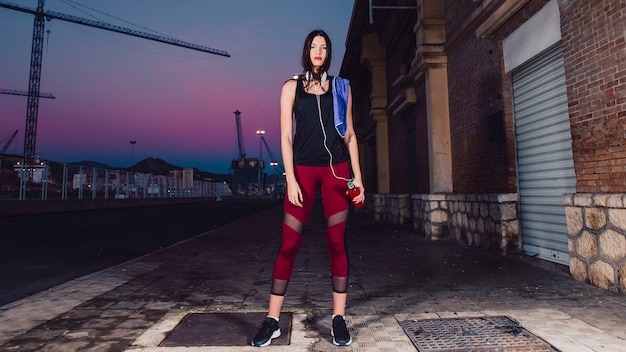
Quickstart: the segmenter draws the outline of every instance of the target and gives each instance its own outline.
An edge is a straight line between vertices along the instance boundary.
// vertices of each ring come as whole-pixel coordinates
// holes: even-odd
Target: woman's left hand
[[[360,191],[359,195],[355,197],[352,201],[354,202],[352,203],[357,203],[364,202],[365,200],[365,189],[361,180],[356,178],[351,182],[353,183],[355,187],[357,187]]]

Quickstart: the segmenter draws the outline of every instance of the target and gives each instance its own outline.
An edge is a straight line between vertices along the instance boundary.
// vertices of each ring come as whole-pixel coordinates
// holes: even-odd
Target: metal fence
[[[232,195],[228,183],[208,180],[195,180],[191,169],[171,172],[169,176],[150,174],[125,170],[118,170],[70,164],[55,164],[53,168],[46,162],[42,162],[35,165],[25,165],[22,161],[15,164],[12,169],[0,168],[0,190],[3,197],[16,198],[20,200],[31,199],[111,199],[215,197],[219,199],[223,196]]]

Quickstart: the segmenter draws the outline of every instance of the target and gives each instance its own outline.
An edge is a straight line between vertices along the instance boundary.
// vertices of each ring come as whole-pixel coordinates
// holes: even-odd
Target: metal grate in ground
[[[333,345],[330,330],[332,326],[330,315],[326,316],[320,320],[314,325],[309,325],[306,332],[308,339],[315,338],[320,340],[310,349],[306,351],[323,352],[335,351],[338,352],[415,352],[416,350],[413,344],[400,326],[394,316],[386,315],[358,315],[346,315],[346,323],[353,340],[352,345],[338,347]]]
[[[188,313],[160,344],[161,347],[200,346],[249,346],[252,338],[257,331],[259,323],[263,321],[268,313],[255,313]],[[281,313],[279,324],[282,334],[280,337],[273,340],[271,345],[289,345],[292,325],[292,313]]]
[[[513,320],[505,316],[494,316],[490,317],[473,317],[408,320],[400,321],[401,326],[420,352],[484,352],[489,351],[508,352],[521,351],[554,352],[559,351],[545,341],[526,330]]]

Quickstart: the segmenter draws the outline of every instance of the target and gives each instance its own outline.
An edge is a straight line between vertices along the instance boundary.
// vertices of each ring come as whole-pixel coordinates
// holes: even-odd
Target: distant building
[[[194,170],[191,168],[185,168],[181,170],[174,170],[170,171],[169,175],[174,178],[177,179],[182,180],[183,184],[185,187],[191,185],[193,181],[194,174]]]
[[[231,165],[233,172],[233,192],[237,195],[248,195],[257,194],[262,187],[263,177],[264,161],[257,158],[241,158],[237,159],[233,159]]]
[[[186,168],[182,170],[182,172],[183,188],[188,189],[189,189],[193,188],[194,180],[194,170],[191,168]]]
[[[77,173],[73,175],[72,185],[72,189],[75,190],[83,188],[87,185],[87,175],[84,173]]]
[[[40,164],[28,166],[26,167],[19,164],[14,166],[14,170],[20,178],[27,173],[31,173],[32,175],[31,181],[34,183],[42,183],[42,180],[46,177],[46,172],[50,173],[49,172],[49,165]]]

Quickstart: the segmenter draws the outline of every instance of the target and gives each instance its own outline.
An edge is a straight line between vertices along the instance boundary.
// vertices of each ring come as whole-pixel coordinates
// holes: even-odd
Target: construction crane
[[[44,11],[44,6],[45,0],[38,0],[37,8],[33,9],[18,5],[4,2],[0,2],[0,7],[31,14],[35,16],[34,22],[28,94],[26,124],[24,140],[24,154],[25,162],[29,164],[33,163],[35,155],[36,136],[38,113],[39,100],[44,37],[45,20],[58,19],[64,21],[88,26],[146,39],[199,51],[223,56],[230,57],[228,52],[191,43],[165,36],[152,34],[138,31],[131,29],[97,21],[90,20],[52,11]]]
[[[5,89],[1,89],[0,87],[0,94],[12,95],[25,96],[29,96],[28,91],[15,90]],[[48,93],[39,93],[39,98],[43,98],[56,99],[52,94]]]
[[[241,117],[241,112],[237,109],[235,112],[238,144],[239,150],[239,157],[232,160],[231,166],[233,170],[233,191],[241,195],[251,195],[256,191],[261,193],[261,172],[264,166],[263,161],[258,158],[247,158],[246,155],[242,130]]]
[[[276,163],[277,166],[279,166],[279,159],[275,157],[275,156],[269,147],[269,146],[264,137],[265,136],[261,136],[261,139],[264,145],[266,150],[270,156],[271,159],[270,160],[271,163]],[[278,167],[282,170],[284,169],[282,167]]]
[[[236,125],[238,142],[239,156],[242,159],[246,157],[245,149],[242,131],[241,123],[241,119],[240,114],[242,113],[238,110],[237,109],[234,113],[236,117]]]
[[[18,130],[15,130],[8,139],[8,140],[5,144],[0,151],[0,154],[4,154],[11,144],[16,136],[18,132]]]
[[[265,139],[264,136],[261,136],[261,139],[270,158],[270,166],[276,166],[279,172],[280,173],[274,173],[271,177],[273,184],[273,194],[274,198],[283,199],[285,192],[285,183],[283,180],[284,171],[284,167],[280,166],[279,160],[273,153]]]

